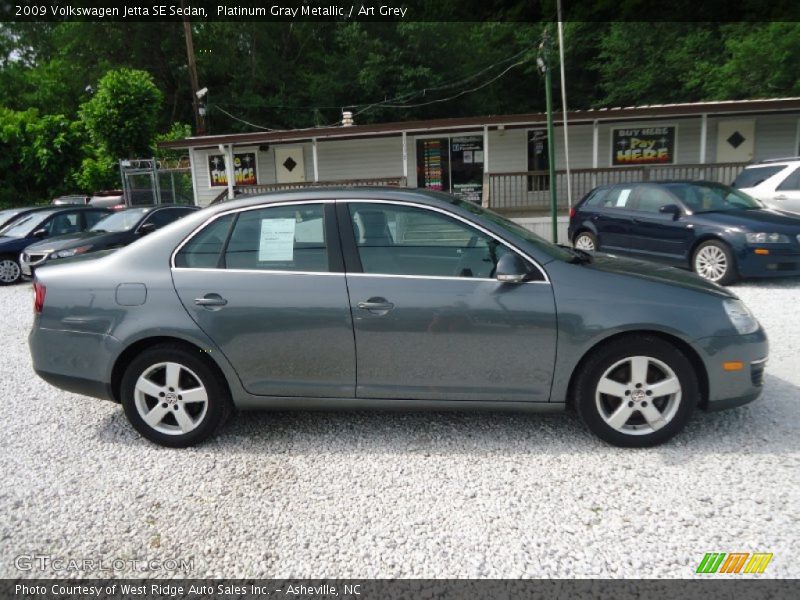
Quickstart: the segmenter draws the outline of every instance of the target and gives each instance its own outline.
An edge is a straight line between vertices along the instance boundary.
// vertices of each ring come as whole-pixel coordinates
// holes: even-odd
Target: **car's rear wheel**
[[[14,256],[4,256],[0,258],[0,285],[10,285],[20,281],[22,274],[19,262]]]
[[[161,445],[173,447],[186,447],[202,442],[214,433],[227,419],[231,411],[230,394],[221,376],[200,353],[179,345],[167,344],[148,349],[131,361],[123,376],[121,384],[121,398],[125,414],[135,429],[147,439]]]
[[[596,349],[580,373],[575,388],[575,401],[578,412],[591,431],[604,440],[616,446],[631,447],[649,447],[665,442],[684,428],[699,400],[697,377],[690,362],[677,347],[657,337],[645,335],[620,338]]]
[[[595,235],[587,231],[583,231],[576,235],[573,242],[575,248],[586,251],[595,251],[597,248],[597,239]]]
[[[693,270],[699,276],[721,285],[725,285],[735,282],[738,277],[734,256],[729,247],[723,242],[712,240],[700,244],[694,252],[692,263]]]

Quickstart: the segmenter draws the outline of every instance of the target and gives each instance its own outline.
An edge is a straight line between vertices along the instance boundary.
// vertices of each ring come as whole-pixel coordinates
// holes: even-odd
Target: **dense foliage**
[[[540,23],[362,23],[266,23],[212,22],[193,25],[200,86],[209,88],[207,126],[210,133],[329,125],[340,121],[342,108],[352,110],[358,123],[544,110],[543,84],[535,60],[544,25]],[[181,136],[194,121],[183,31],[181,23],[61,23],[0,24],[0,202],[45,199],[57,193],[117,185],[117,158],[153,155],[156,135]],[[800,52],[800,23],[619,23],[571,22],[566,25],[566,79],[570,108],[800,95],[800,73],[795,66]]]

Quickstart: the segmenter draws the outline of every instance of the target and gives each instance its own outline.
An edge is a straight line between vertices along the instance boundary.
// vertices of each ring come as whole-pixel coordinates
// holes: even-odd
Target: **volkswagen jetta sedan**
[[[732,292],[680,270],[557,247],[494,213],[446,194],[363,188],[294,191],[237,200],[196,212],[123,249],[94,260],[69,259],[37,270],[33,286],[35,318],[29,341],[35,371],[45,380],[65,390],[120,402],[133,427],[149,440],[168,446],[188,446],[206,439],[221,426],[232,409],[445,408],[510,409],[551,412],[574,406],[589,428],[603,440],[621,446],[649,446],[663,442],[681,431],[695,408],[718,409],[749,403],[760,394],[768,348],[765,332]]]

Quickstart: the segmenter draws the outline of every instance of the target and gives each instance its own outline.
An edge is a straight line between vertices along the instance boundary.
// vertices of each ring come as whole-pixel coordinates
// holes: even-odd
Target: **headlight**
[[[53,258],[65,258],[84,253],[90,250],[93,247],[89,245],[58,251],[50,255]]]
[[[742,301],[731,299],[723,300],[723,305],[728,316],[731,322],[740,334],[749,334],[757,331],[759,327],[759,323]]]
[[[757,233],[746,233],[745,235],[747,243],[752,244],[777,243],[790,243],[788,236],[777,233],[771,233],[759,232]]]

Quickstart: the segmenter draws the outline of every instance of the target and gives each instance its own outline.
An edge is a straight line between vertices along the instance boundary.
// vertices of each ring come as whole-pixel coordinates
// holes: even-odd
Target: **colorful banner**
[[[612,129],[612,166],[624,166],[658,164],[673,164],[675,160],[675,150],[676,128],[672,126],[656,127],[622,128]]]
[[[234,179],[235,185],[253,185],[257,184],[257,166],[255,153],[244,153],[240,154],[234,154]],[[211,187],[224,187],[228,185],[227,174],[224,157],[222,154],[208,156],[210,183]]]

